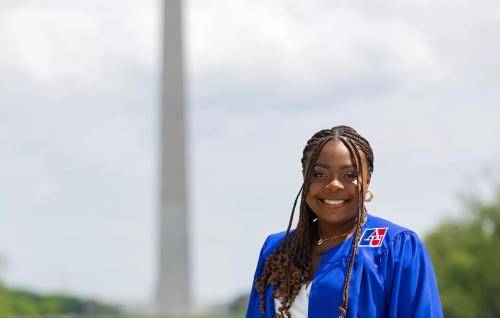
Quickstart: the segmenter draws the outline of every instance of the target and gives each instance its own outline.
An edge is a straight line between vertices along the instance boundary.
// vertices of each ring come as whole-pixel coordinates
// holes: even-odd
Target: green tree
[[[9,305],[11,314],[18,317],[34,317],[66,314],[87,315],[91,316],[108,314],[117,316],[120,312],[116,306],[102,303],[98,301],[82,299],[69,295],[44,295],[25,290],[9,289],[8,292]]]
[[[5,318],[9,316],[10,312],[8,293],[6,289],[3,285],[2,283],[1,276],[0,277],[0,318]],[[2,274],[3,267],[5,266],[6,260],[1,254],[0,257],[0,274]]]
[[[8,293],[1,283],[0,284],[0,318],[6,318],[8,317],[10,312],[9,307]]]
[[[465,201],[466,213],[465,217],[446,221],[426,236],[425,242],[433,262],[439,287],[444,314],[448,318],[461,318],[478,317],[487,318],[500,317],[500,199],[500,188],[492,201],[486,202],[476,198],[470,198]]]

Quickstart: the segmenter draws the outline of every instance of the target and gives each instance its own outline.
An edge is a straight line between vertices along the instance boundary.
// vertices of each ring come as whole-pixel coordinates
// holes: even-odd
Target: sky
[[[496,1],[448,0],[392,1],[336,1],[192,0],[184,3],[188,156],[190,245],[193,295],[197,304],[221,303],[249,290],[261,244],[269,233],[285,230],[295,194],[300,186],[300,157],[306,141],[315,131],[341,124],[351,125],[370,141],[376,159],[371,189],[376,198],[367,206],[369,212],[413,229],[422,237],[442,221],[462,214],[460,195],[488,192],[486,184],[498,180],[500,120],[500,41],[500,4]],[[10,285],[46,292],[66,292],[128,304],[147,304],[153,297],[157,275],[159,172],[159,100],[161,48],[161,2],[149,0],[0,1],[0,216],[0,253],[3,259],[0,277]]]

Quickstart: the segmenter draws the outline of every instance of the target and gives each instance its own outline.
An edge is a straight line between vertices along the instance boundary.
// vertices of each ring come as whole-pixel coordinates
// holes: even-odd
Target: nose
[[[333,178],[326,186],[327,188],[331,190],[343,190],[344,188],[343,184],[336,178]]]

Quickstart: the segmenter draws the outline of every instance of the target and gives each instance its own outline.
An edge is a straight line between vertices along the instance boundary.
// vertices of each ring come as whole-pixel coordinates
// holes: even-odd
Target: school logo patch
[[[364,230],[364,231],[359,242],[358,246],[363,247],[377,247],[381,246],[385,236],[388,229],[389,228],[368,228]]]

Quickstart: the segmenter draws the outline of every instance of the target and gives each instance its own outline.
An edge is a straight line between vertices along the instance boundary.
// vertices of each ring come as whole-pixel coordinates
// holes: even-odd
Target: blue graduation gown
[[[414,232],[383,219],[369,215],[362,229],[362,235],[355,260],[349,291],[348,317],[425,318],[443,317],[434,271],[429,256],[422,242]],[[343,285],[347,269],[353,237],[333,247],[324,254],[313,278],[309,299],[308,318],[338,318],[338,308],[341,304]],[[269,235],[262,247],[259,258],[245,318],[260,318],[264,317],[259,310],[259,296],[255,289],[255,279],[260,275],[266,258],[274,251],[285,236],[284,232]],[[276,286],[272,285],[267,288],[265,295],[266,318],[274,317],[275,313],[274,301],[271,295]]]

